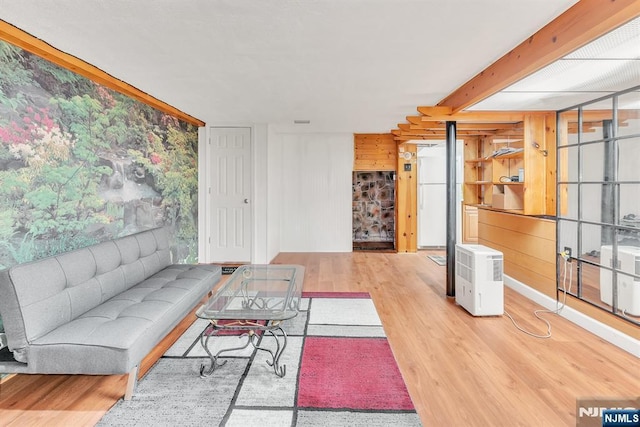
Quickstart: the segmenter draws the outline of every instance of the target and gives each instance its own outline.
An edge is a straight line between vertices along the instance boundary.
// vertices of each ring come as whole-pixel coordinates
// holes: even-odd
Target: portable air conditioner
[[[617,308],[624,311],[627,315],[640,316],[640,279],[629,275],[640,276],[640,247],[628,246],[617,246],[617,264],[616,269],[620,271],[617,275]],[[613,305],[612,271],[600,268],[600,297],[602,301],[609,305]],[[607,266],[613,268],[612,245],[606,245],[601,247],[601,265]]]
[[[503,254],[496,250],[481,245],[467,244],[457,244],[456,248],[455,267],[455,292],[456,302],[463,307],[474,316],[491,316],[502,315],[504,310],[503,283]]]

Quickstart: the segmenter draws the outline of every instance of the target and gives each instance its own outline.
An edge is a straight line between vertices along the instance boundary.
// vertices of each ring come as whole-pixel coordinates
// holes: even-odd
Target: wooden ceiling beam
[[[524,129],[502,129],[504,130],[497,131],[494,135],[495,136],[518,137],[524,137]]]
[[[640,0],[580,0],[561,15],[439,102],[436,106],[449,108],[455,113],[480,101],[531,74],[640,15]]]
[[[413,136],[394,136],[394,140],[400,142],[417,140],[416,141],[424,140],[437,141],[445,141],[447,137],[443,134],[433,134],[435,135]],[[469,137],[473,137],[473,135],[469,136],[458,135],[459,138]]]
[[[612,110],[608,109],[603,110],[582,110],[582,118],[584,123],[591,122],[595,123],[604,120],[612,120]],[[620,121],[632,119],[640,119],[640,109],[618,109],[618,120]],[[578,117],[578,110],[569,110],[561,113],[561,119],[568,120],[573,120],[577,121]]]
[[[502,135],[496,131],[476,130],[457,130],[457,136],[485,136]],[[443,128],[443,130],[427,130],[407,132],[402,132],[399,136],[407,136],[434,135],[440,135],[444,137],[446,136],[446,132]]]
[[[417,108],[421,115],[428,117],[436,117],[446,115],[451,115],[453,112],[451,108],[446,106],[419,106]]]
[[[522,123],[457,123],[456,128],[459,130],[476,130],[497,131],[507,129],[521,128],[523,127]],[[413,126],[419,126],[420,129],[445,129],[445,122],[423,122],[418,125]]]
[[[401,131],[396,135],[399,136],[415,136],[428,135],[434,132],[437,132],[437,130],[428,130],[418,129],[420,130]]]
[[[578,133],[578,127],[577,123],[570,123],[567,128],[567,129],[569,133],[574,134]],[[588,133],[595,132],[595,128],[589,125],[583,125],[582,129],[582,133]]]
[[[420,122],[424,122],[428,123],[437,122],[455,121],[459,123],[482,123],[501,124],[522,122],[525,115],[536,114],[543,114],[550,113],[547,111],[463,111],[451,114],[436,115],[432,113],[430,116],[420,115],[422,116],[407,116],[407,121],[414,124],[420,124]],[[418,107],[418,111],[421,112],[433,107]]]
[[[403,132],[399,135],[394,134],[394,139],[399,140],[427,139],[446,139],[446,131],[443,129],[442,131],[432,130],[427,130],[420,132],[413,133]],[[495,133],[484,133],[476,131],[457,131],[457,137],[482,136],[493,136]]]
[[[422,123],[422,117],[420,116],[406,116],[406,119],[410,124],[419,125]]]
[[[445,138],[441,136],[396,136],[393,140],[400,142],[416,140],[442,140]]]

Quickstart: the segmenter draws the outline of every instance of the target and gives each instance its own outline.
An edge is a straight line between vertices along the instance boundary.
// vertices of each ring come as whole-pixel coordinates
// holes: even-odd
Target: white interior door
[[[211,127],[210,132],[211,157],[212,155],[209,191],[211,211],[210,219],[209,234],[211,261],[220,263],[227,262],[239,263],[251,261],[251,229],[252,220],[251,197],[251,128],[227,128]]]

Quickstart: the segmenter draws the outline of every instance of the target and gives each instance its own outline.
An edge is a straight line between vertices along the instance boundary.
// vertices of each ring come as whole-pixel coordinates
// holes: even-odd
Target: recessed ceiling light
[[[294,120],[294,124],[310,124],[310,120]]]

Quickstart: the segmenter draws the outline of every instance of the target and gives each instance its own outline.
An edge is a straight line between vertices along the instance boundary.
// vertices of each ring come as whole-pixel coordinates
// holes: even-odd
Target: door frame
[[[212,205],[209,190],[209,181],[210,175],[213,171],[212,159],[211,128],[245,128],[250,130],[250,162],[249,181],[251,186],[250,193],[250,200],[252,201],[249,205],[251,219],[249,228],[250,232],[249,245],[250,262],[255,263],[255,216],[256,212],[255,199],[256,140],[254,126],[249,124],[221,124],[215,123],[199,128],[199,141],[198,148],[199,166],[198,217],[198,260],[202,263],[208,263],[213,262],[210,241],[212,233],[210,221],[208,219],[212,213]]]

